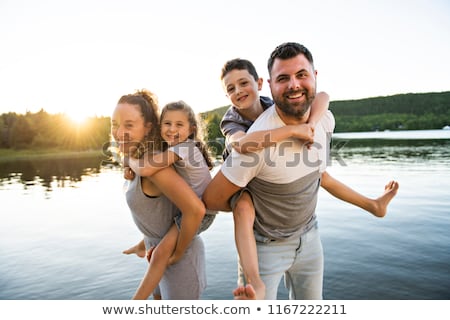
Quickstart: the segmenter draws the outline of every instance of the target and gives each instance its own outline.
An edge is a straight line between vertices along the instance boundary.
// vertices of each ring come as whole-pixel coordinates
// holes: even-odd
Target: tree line
[[[37,113],[28,112],[25,114],[19,114],[11,112],[0,115],[0,148],[9,149],[57,149],[71,151],[82,151],[100,149],[109,141],[110,127],[110,117],[94,117],[86,119],[81,125],[74,122],[65,114],[49,114],[42,109]]]
[[[384,97],[378,97],[356,100],[330,101],[330,109],[336,118],[336,127],[335,132],[350,132],[384,130],[406,130],[439,129],[450,124],[450,91],[438,93],[402,94]],[[86,120],[82,125],[74,123],[64,114],[49,114],[42,109],[38,112],[34,113],[19,114],[11,112],[0,115],[0,148],[13,149],[22,149],[51,148],[63,150],[77,151],[92,150],[105,148],[110,139],[110,117],[93,117]],[[220,154],[223,148],[224,140],[220,130],[220,121],[229,106],[224,106],[206,112],[200,113],[199,116],[204,126],[204,139],[208,144],[213,154]]]
[[[403,94],[381,97],[377,97],[355,100],[331,101],[329,108],[332,111],[336,121],[335,132],[357,132],[381,130],[413,130],[440,129],[450,124],[450,91],[437,93],[415,93]],[[229,106],[224,106],[213,110],[205,112],[201,114],[202,118],[207,124],[207,135],[209,142],[221,137],[219,128],[220,120]]]
[[[334,101],[330,102],[330,109],[334,114],[336,121],[336,125],[335,132],[350,132],[384,130],[413,130],[440,129],[447,125],[450,125],[450,92],[443,92],[439,93],[419,93],[401,94],[390,96],[369,98],[356,100]]]

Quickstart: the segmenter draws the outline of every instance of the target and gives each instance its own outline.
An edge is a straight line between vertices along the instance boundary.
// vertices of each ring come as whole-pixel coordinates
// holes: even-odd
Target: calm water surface
[[[387,217],[378,219],[360,209],[338,200],[321,190],[317,210],[325,254],[324,299],[450,299],[450,139],[408,140],[369,140],[349,140],[348,136],[343,140],[336,140],[332,163],[328,170],[334,176],[365,195],[376,197],[382,193],[385,184],[393,178],[401,183],[399,193],[391,203]],[[121,170],[100,166],[101,159],[25,161],[10,163],[0,161],[0,299],[130,299],[146,268],[146,264],[142,259],[121,254],[122,250],[139,241],[141,237],[132,220],[122,192],[123,180]],[[211,228],[203,234],[207,255],[208,286],[203,299],[231,299],[236,280],[236,254],[233,235],[233,222],[230,213],[221,213]],[[287,299],[286,293],[281,285],[279,299]]]

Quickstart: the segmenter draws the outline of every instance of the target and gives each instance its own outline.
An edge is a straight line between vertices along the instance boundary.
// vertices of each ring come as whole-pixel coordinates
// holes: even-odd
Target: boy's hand
[[[314,141],[314,128],[308,123],[304,123],[306,124],[302,124],[296,125],[294,127],[294,132],[293,137],[297,138],[304,141],[309,145],[311,145]]]

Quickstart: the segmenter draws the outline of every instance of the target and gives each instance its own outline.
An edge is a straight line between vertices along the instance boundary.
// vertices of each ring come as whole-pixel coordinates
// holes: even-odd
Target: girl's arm
[[[157,172],[172,165],[174,163],[180,159],[177,154],[171,151],[167,150],[160,153],[152,154],[146,153],[143,157],[138,159],[130,157],[124,159],[124,166],[128,165],[137,175],[145,177],[151,177]]]
[[[287,125],[276,129],[257,131],[246,134],[245,132],[239,131],[230,136],[227,140],[237,152],[244,153],[253,152],[273,145],[288,138],[293,137],[303,140],[309,143],[313,143],[314,129],[316,124],[329,108],[329,98],[328,94],[324,92],[320,92],[316,96],[312,103],[310,116],[309,116],[307,124],[295,125]]]
[[[160,190],[165,195],[178,207],[182,214],[181,225],[177,241],[176,247],[172,255],[171,263],[173,263],[180,259],[197,233],[198,229],[206,211],[204,203],[202,201],[189,186],[186,182],[171,166],[155,173],[150,179]]]

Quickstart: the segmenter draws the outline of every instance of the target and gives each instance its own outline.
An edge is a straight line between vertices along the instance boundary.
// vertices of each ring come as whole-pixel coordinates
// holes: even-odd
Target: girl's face
[[[250,73],[246,70],[240,70],[236,69],[231,71],[226,74],[222,81],[223,86],[226,93],[232,104],[240,110],[248,109],[254,106],[259,100],[259,96],[258,92],[262,89],[263,80],[261,78],[256,81]]]
[[[126,103],[116,105],[116,107],[111,118],[111,134],[115,141],[119,144],[119,148],[121,152],[126,154],[134,152],[135,148],[142,142],[151,129],[151,123],[144,123],[144,119],[141,113],[139,106]]]
[[[161,121],[161,136],[171,147],[187,140],[189,136],[193,131],[191,126],[189,122],[188,116],[185,111],[179,110],[173,110],[165,112]]]

